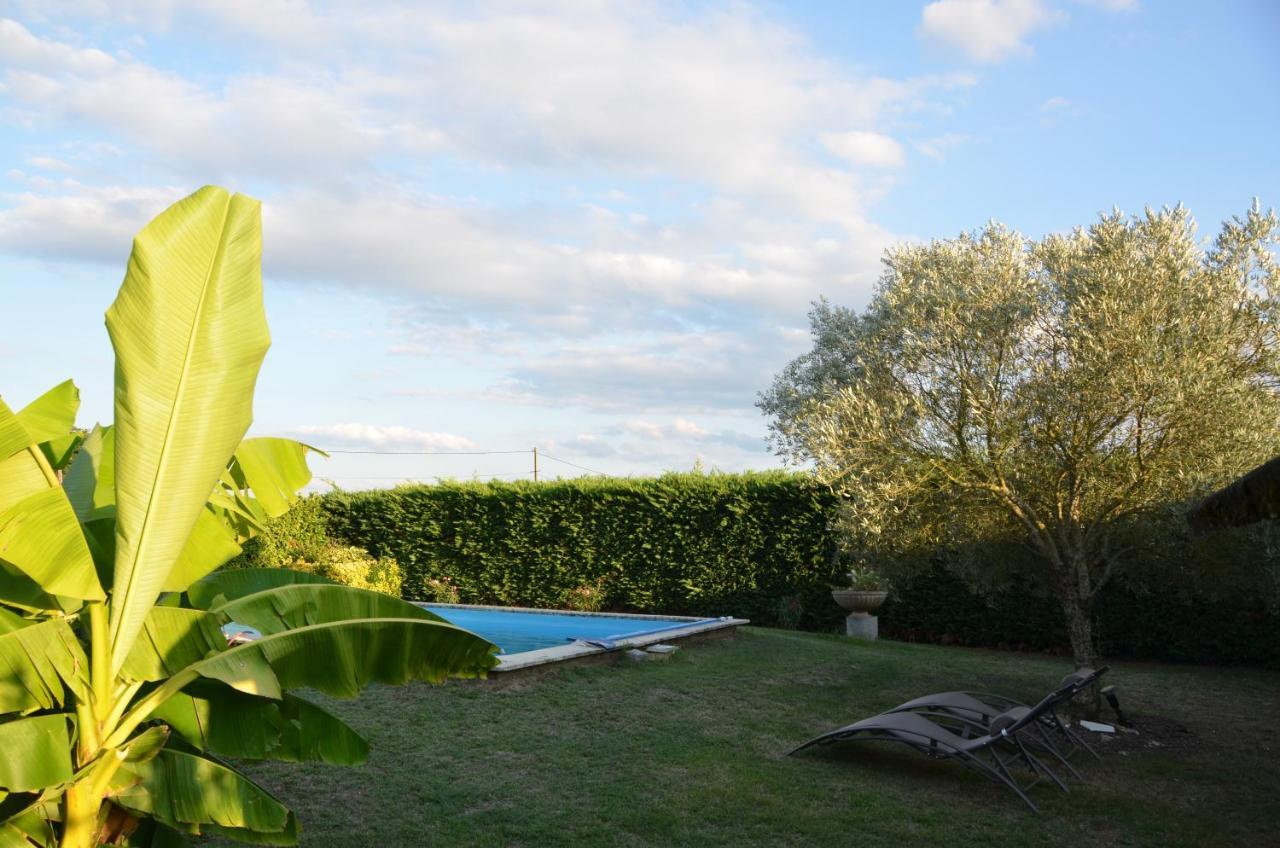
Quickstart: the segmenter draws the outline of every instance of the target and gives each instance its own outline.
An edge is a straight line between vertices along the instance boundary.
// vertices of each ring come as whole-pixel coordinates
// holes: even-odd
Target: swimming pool
[[[459,627],[466,629],[496,644],[505,655],[564,645],[576,641],[596,643],[601,647],[613,647],[623,640],[657,632],[677,629],[718,620],[668,617],[640,617],[525,610],[509,608],[490,608],[458,605],[424,604],[426,608]]]
[[[501,650],[495,672],[510,671],[599,654],[621,649],[638,648],[718,631],[727,631],[750,622],[743,619],[637,615],[616,613],[593,613],[471,605],[419,604],[437,615],[498,645]]]
[[[471,605],[419,604],[423,607],[452,623],[496,644],[501,649],[494,672],[507,672],[566,661],[582,659],[624,649],[643,648],[660,643],[717,633],[726,634],[749,621],[730,617],[706,618],[608,613],[593,613]],[[233,644],[260,639],[260,633],[253,628],[235,623],[229,623],[221,629]]]

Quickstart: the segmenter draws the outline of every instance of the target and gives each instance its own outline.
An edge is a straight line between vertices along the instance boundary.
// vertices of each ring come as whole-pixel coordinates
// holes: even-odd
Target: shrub
[[[605,608],[605,594],[604,579],[600,578],[593,582],[570,589],[565,592],[559,606],[565,609],[586,612],[596,612]]]
[[[245,544],[243,553],[226,567],[259,567],[288,568],[317,574],[340,584],[399,596],[403,595],[403,575],[395,559],[386,556],[374,557],[362,548],[350,545],[340,545],[329,539],[321,498],[313,496],[301,499],[289,512],[269,522],[265,532]]]

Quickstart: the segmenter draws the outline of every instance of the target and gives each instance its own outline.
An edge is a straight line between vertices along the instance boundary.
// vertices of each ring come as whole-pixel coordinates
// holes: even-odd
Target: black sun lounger
[[[1020,706],[992,718],[985,734],[965,737],[915,712],[892,712],[866,719],[817,736],[789,751],[790,755],[813,746],[842,741],[882,741],[903,743],[931,758],[955,760],[1012,790],[1035,812],[1040,812],[1025,792],[1047,777],[1065,792],[1068,788],[1044,763],[1028,751],[1019,732],[1034,724],[1055,705],[1059,694],[1056,690],[1033,707]],[[1025,765],[1035,778],[1024,784],[1015,779],[1009,765]]]
[[[953,691],[922,696],[891,709],[888,713],[912,712],[919,713],[946,725],[959,724],[960,736],[988,733],[990,722],[997,716],[1016,713],[1018,709],[1029,709],[1028,705],[1008,697],[991,693]],[[1067,703],[1077,694],[1095,683],[1109,668],[1104,666],[1098,669],[1081,669],[1066,675],[1051,695],[1053,702],[1036,723],[1027,729],[1029,738],[1064,766],[1078,779],[1084,780],[1067,760],[1077,750],[1083,750],[1100,759],[1095,751],[1060,718],[1057,707]],[[1054,741],[1055,737],[1067,745],[1064,751]]]

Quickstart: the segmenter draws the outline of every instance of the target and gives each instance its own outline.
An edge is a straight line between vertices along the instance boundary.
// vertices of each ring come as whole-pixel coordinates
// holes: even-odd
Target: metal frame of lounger
[[[1018,715],[999,717],[991,721],[989,734],[965,738],[918,712],[885,713],[817,736],[789,751],[788,756],[816,745],[824,745],[839,741],[890,741],[903,743],[931,758],[955,760],[1012,790],[1038,815],[1039,809],[1025,793],[1047,777],[1066,793],[1069,788],[1045,764],[1027,750],[1018,733],[1035,722],[1054,704],[1056,691],[1033,707],[1018,710]],[[1023,786],[1014,778],[1008,767],[1020,760],[1036,778]],[[1014,754],[1007,758],[1000,756],[1000,746],[1012,747]],[[981,753],[989,755],[990,761],[980,758]]]
[[[959,725],[960,735],[967,737],[971,733],[987,734],[992,719],[1011,710],[1029,709],[1028,705],[1006,696],[993,693],[955,691],[922,696],[892,709],[888,713],[913,712],[924,714],[936,720],[950,720]],[[1097,759],[1102,759],[1089,744],[1062,721],[1056,709],[1099,679],[1110,669],[1104,666],[1098,669],[1082,669],[1065,676],[1051,697],[1057,696],[1054,702],[1033,726],[1029,738],[1041,749],[1047,752],[1079,780],[1085,780],[1068,760],[1079,749],[1083,749]],[[1069,746],[1065,752],[1054,743],[1050,732],[1057,733]]]

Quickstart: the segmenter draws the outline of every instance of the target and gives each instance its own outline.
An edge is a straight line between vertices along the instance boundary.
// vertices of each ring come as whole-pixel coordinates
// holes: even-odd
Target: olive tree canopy
[[[841,379],[797,385],[789,406],[765,405],[782,396],[777,385],[761,402],[775,417],[776,445],[795,460],[813,462],[818,476],[847,498],[851,534],[868,551],[893,551],[1016,533],[1043,558],[1066,619],[1077,664],[1097,660],[1090,623],[1093,601],[1122,559],[1114,529],[1119,523],[1209,490],[1275,454],[1280,446],[1279,278],[1273,253],[1280,227],[1274,214],[1255,206],[1243,217],[1227,221],[1211,246],[1198,242],[1190,215],[1181,207],[1126,217],[1115,211],[1086,228],[1033,241],[996,223],[958,238],[891,249],[875,296],[862,314],[843,318],[849,334],[840,340]],[[792,365],[792,374],[821,358],[812,354]]]

